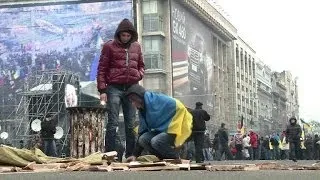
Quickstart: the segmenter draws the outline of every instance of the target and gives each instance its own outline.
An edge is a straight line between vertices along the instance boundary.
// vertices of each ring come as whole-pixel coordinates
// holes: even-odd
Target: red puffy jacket
[[[251,131],[249,135],[250,137],[250,143],[252,148],[257,148],[258,146],[258,137],[256,133],[252,132]]]
[[[114,39],[109,41],[105,43],[102,50],[98,67],[97,80],[97,87],[100,93],[105,92],[108,84],[135,84],[143,78],[144,72],[144,65],[142,52],[140,44],[137,41],[138,35],[132,24],[128,19],[124,19],[119,25],[116,31]],[[131,33],[132,37],[130,42],[126,44],[120,43],[119,36],[120,32],[127,32]]]

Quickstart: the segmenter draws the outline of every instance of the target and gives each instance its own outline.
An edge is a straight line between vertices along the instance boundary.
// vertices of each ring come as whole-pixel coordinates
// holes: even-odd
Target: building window
[[[245,114],[245,109],[247,108],[243,107],[242,106],[242,110]]]
[[[163,31],[163,19],[160,15],[156,14],[145,14],[147,15],[143,15],[143,30],[144,32],[148,32]]]
[[[144,56],[145,68],[148,69],[163,69],[164,65],[163,64],[164,60],[163,56],[162,39],[160,36],[149,36],[147,37],[143,37],[143,42]]]
[[[246,88],[246,92],[248,92],[248,88]]]
[[[237,73],[237,77],[240,77],[240,73],[238,71]]]
[[[144,0],[142,6],[142,13],[145,14],[153,14],[158,13],[158,1],[156,0]]]
[[[251,64],[251,56],[250,54],[248,59],[250,60],[248,60],[249,68],[249,75],[253,74],[252,73]]]
[[[241,75],[241,80],[244,80],[244,75]]]
[[[238,105],[238,111],[241,111],[241,105]]]
[[[164,66],[163,63],[164,56],[159,53],[153,54],[147,53],[149,54],[144,54],[145,69],[163,69]]]
[[[248,84],[248,78],[246,76],[245,80]]]
[[[250,115],[252,115],[253,114],[251,109],[248,109]]]
[[[238,100],[241,100],[241,97],[239,93],[238,94]]]
[[[245,99],[244,96],[242,96],[242,100],[244,103]]]
[[[240,88],[240,83],[237,83],[237,88]]]
[[[242,86],[242,91],[246,90],[245,89],[243,85]]]
[[[144,0],[142,4],[143,23],[143,31],[147,32],[162,31],[163,31],[163,20],[161,10],[161,4],[156,0]]]
[[[244,56],[245,62],[245,72],[248,72],[247,61],[247,52],[245,52],[245,58]]]
[[[241,65],[240,63],[241,70],[245,69],[243,67],[244,62],[243,64],[243,51],[241,47],[240,57],[240,61]]]
[[[236,66],[239,67],[239,55],[238,44],[235,46],[237,46],[236,49]]]

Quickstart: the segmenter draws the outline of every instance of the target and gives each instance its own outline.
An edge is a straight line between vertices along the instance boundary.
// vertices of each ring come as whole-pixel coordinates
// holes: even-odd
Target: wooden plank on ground
[[[90,165],[86,163],[80,162],[76,164],[68,167],[65,169],[68,171],[79,171],[83,169],[88,168]]]
[[[176,164],[176,166],[179,166],[180,170],[184,170],[189,171],[191,170],[191,165],[189,164]]]
[[[190,169],[193,170],[206,170],[206,166],[210,164],[190,164]]]
[[[0,173],[12,172],[13,168],[15,167],[11,166],[0,166]]]
[[[130,169],[126,166],[121,166],[123,167],[119,166],[108,166],[107,168],[108,172],[117,171],[127,171]]]
[[[180,167],[178,166],[155,166],[151,167],[144,167],[130,168],[130,171],[161,171],[170,170],[175,171],[180,170]]]
[[[180,159],[164,159],[162,160],[168,163],[175,164],[189,164],[190,162],[190,160]]]
[[[36,164],[35,162],[31,162],[33,163],[29,163],[26,167],[22,168],[25,170],[37,170],[44,169],[48,170],[50,169],[57,170],[61,168],[66,163],[58,163],[42,164]]]
[[[97,166],[96,164],[95,166],[91,166],[89,167],[89,171],[97,171],[104,172],[108,172],[108,165],[99,165]]]
[[[285,166],[278,163],[272,162],[268,162],[264,163],[257,163],[256,166],[258,166],[260,170],[282,170],[286,168]]]
[[[132,163],[129,163],[128,167],[131,168],[135,168],[146,167],[161,166],[166,166],[167,164],[166,162],[162,162],[148,163],[130,162]]]

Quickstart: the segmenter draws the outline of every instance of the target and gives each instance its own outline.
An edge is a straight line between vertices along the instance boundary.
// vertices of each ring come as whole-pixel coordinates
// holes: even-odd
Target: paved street
[[[0,177],[1,180],[26,180],[30,179],[35,180],[60,180],[69,179],[84,180],[91,179],[89,180],[104,179],[102,180],[115,179],[120,180],[124,179],[128,179],[132,180],[135,179],[162,180],[166,179],[171,180],[188,180],[199,179],[203,180],[207,179],[211,179],[236,180],[240,179],[251,180],[271,180],[269,179],[290,180],[300,179],[309,180],[315,180],[320,179],[320,171],[303,171],[299,170],[291,171],[287,170],[287,171],[280,170],[266,171],[262,170],[258,171],[235,171],[221,172],[199,171],[194,171],[168,171],[146,172],[69,172],[47,173],[19,173],[1,174]],[[274,161],[222,161],[218,162],[214,161],[212,164],[242,164],[269,162],[276,162]],[[317,161],[299,161],[295,163],[291,161],[275,161],[278,163],[284,164],[311,165]]]
[[[137,179],[160,180],[188,180],[199,179],[203,180],[210,179],[236,180],[240,179],[249,180],[268,180],[272,179],[283,180],[315,180],[320,179],[320,171],[256,171],[220,172],[198,171],[163,171],[161,172],[79,172],[47,173],[31,173],[3,175],[0,176],[0,180],[65,180],[69,180],[73,179],[78,180],[96,180],[101,179],[105,180],[112,179],[121,180],[128,179],[133,180]]]

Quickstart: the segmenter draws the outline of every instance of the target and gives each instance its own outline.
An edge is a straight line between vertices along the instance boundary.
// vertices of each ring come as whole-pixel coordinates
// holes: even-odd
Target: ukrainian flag
[[[144,95],[145,105],[145,112],[139,111],[140,120],[139,129],[139,136],[145,132],[151,131],[160,132],[166,132],[170,134],[176,134],[175,142],[175,146],[178,147],[182,145],[187,139],[191,135],[192,129],[192,116],[187,109],[180,101],[176,99],[163,94],[151,92],[146,91]]]

